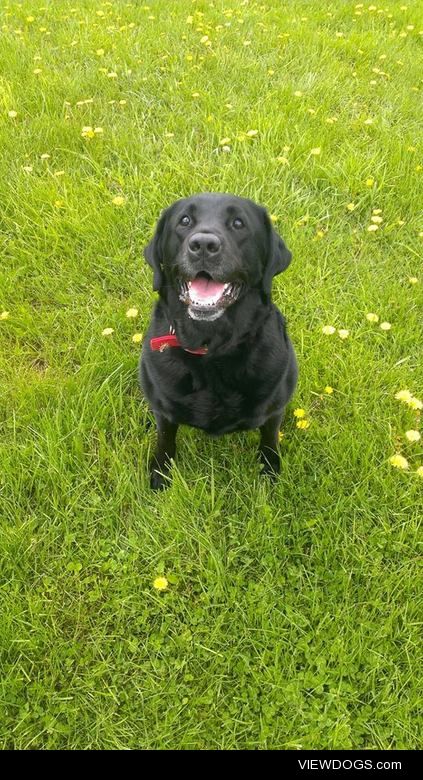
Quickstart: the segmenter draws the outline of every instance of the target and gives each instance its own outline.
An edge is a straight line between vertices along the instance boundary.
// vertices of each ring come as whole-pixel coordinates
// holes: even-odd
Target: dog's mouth
[[[213,320],[221,316],[226,308],[236,301],[239,295],[241,288],[240,283],[215,281],[209,273],[205,272],[199,272],[194,279],[188,280],[182,280],[180,284],[180,299],[184,304],[188,306],[188,313],[190,317],[194,319]]]

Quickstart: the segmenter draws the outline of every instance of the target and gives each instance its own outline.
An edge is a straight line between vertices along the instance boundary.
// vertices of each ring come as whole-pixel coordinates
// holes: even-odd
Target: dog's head
[[[274,229],[266,210],[250,200],[231,195],[206,193],[179,200],[165,210],[159,220],[155,234],[145,250],[145,258],[154,270],[153,288],[160,291],[166,284],[178,290],[180,300],[187,306],[189,317],[198,320],[216,320],[230,306],[245,295],[249,288],[259,288],[269,298],[271,290],[272,278],[287,268],[291,259],[291,253]]]

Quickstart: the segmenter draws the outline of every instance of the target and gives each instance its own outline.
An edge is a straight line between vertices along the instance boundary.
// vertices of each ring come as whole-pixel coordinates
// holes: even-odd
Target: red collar
[[[169,334],[163,336],[155,337],[150,339],[150,347],[152,351],[158,351],[162,352],[171,347],[180,347],[184,349],[184,351],[197,355],[203,355],[207,353],[209,348],[203,347],[196,350],[192,350],[183,348],[175,333],[174,328],[170,325]]]

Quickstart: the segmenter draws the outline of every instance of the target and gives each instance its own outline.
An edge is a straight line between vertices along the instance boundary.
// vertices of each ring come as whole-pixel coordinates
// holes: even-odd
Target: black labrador
[[[171,458],[175,457],[177,428],[181,424],[190,425],[215,435],[241,430],[259,428],[261,435],[259,450],[264,472],[275,475],[280,469],[278,449],[279,431],[284,409],[294,390],[298,374],[295,353],[287,332],[284,318],[271,300],[272,279],[289,265],[292,255],[274,229],[265,209],[249,200],[231,195],[205,193],[177,201],[162,213],[154,236],[145,250],[145,258],[154,270],[153,288],[159,295],[143,348],[140,365],[141,386],[156,419],[158,434],[157,446],[150,465],[151,487],[155,489],[166,487]]]

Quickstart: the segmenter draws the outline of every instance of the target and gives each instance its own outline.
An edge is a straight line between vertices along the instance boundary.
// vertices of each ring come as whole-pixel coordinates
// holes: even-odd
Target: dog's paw
[[[280,457],[278,453],[271,449],[267,449],[264,451],[260,449],[260,461],[262,465],[262,469],[261,473],[268,476],[272,479],[276,478],[280,472]]]
[[[160,472],[153,468],[150,473],[150,488],[153,490],[161,490],[166,489],[169,485],[169,479],[164,473]]]

